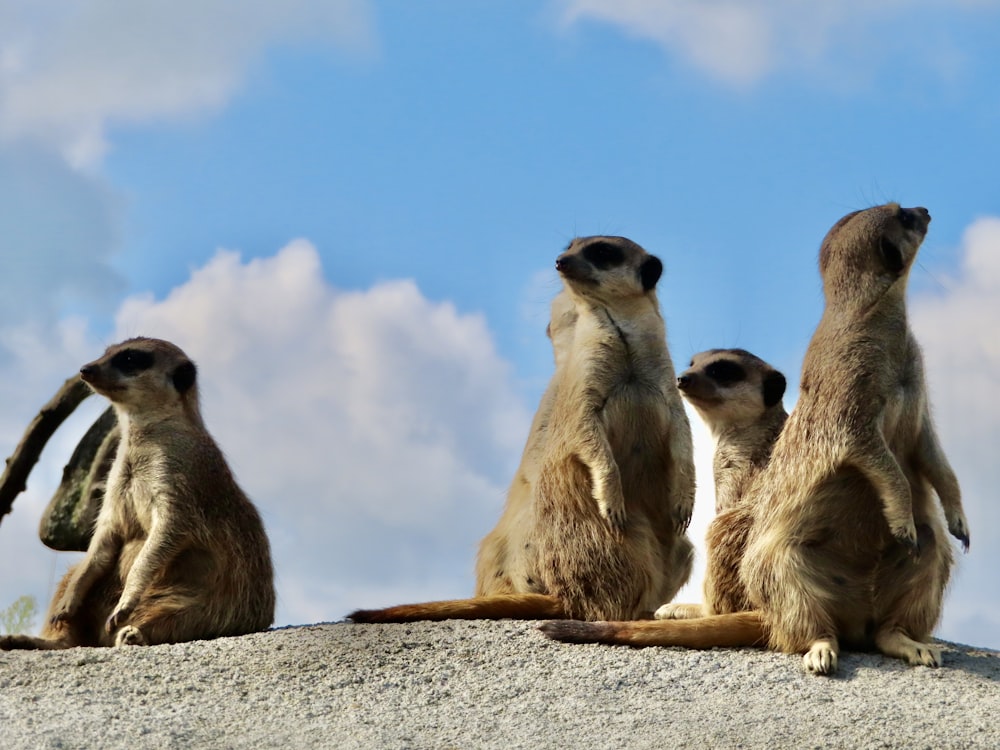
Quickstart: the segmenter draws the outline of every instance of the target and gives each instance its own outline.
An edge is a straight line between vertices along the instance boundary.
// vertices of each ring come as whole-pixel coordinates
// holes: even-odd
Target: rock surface
[[[1000,748],[1000,653],[946,643],[945,664],[941,669],[915,668],[872,654],[844,654],[836,678],[815,677],[803,672],[800,658],[754,650],[697,651],[566,645],[546,640],[529,622],[455,622],[381,626],[340,623],[287,628],[244,637],[146,648],[0,653],[0,746],[7,748],[533,748],[934,748]]]

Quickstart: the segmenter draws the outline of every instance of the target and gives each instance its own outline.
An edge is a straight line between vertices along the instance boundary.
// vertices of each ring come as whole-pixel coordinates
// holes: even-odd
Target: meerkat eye
[[[912,230],[916,228],[917,224],[917,220],[914,212],[909,209],[900,209],[898,219],[902,227],[907,230]]]
[[[706,374],[721,385],[731,385],[746,379],[746,371],[738,364],[728,360],[721,360],[710,364],[706,368]]]
[[[585,247],[582,252],[583,257],[593,265],[599,269],[606,269],[620,265],[624,262],[624,253],[622,249],[610,243],[598,241]]]
[[[154,356],[151,352],[133,349],[126,349],[114,355],[111,360],[111,366],[126,376],[131,376],[148,369],[152,367],[154,362]]]

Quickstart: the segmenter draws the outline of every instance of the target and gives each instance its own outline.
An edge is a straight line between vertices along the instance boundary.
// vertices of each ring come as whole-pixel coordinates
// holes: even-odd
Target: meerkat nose
[[[82,379],[86,381],[92,377],[97,373],[99,368],[93,364],[87,364],[80,368],[80,375]]]
[[[677,378],[677,387],[683,390],[685,388],[689,385],[691,380],[689,375],[682,375]]]
[[[924,207],[916,207],[915,210],[919,213],[924,217],[925,217],[928,222],[931,220],[931,216],[928,210]]]
[[[557,258],[555,263],[555,267],[557,271],[562,271],[566,265],[566,260],[562,257]]]

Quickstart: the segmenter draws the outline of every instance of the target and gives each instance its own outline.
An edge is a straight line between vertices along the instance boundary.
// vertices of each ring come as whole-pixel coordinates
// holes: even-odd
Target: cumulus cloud
[[[114,340],[140,334],[173,339],[198,362],[205,419],[243,485],[262,511],[272,542],[278,577],[280,624],[336,619],[355,607],[471,594],[472,570],[478,541],[496,522],[528,428],[530,412],[515,389],[512,368],[497,353],[483,317],[459,312],[450,303],[428,301],[411,280],[388,281],[363,291],[339,291],[324,280],[317,252],[309,242],[297,239],[272,257],[243,261],[237,252],[222,251],[162,300],[143,294],[126,299],[116,315],[116,332],[99,342],[81,321],[67,320],[42,337],[35,329],[5,333],[17,358],[2,368],[9,380],[24,383],[16,399],[25,406],[0,424],[5,443],[13,446],[28,420],[68,374]],[[56,437],[33,474],[29,489],[0,526],[0,567],[13,573],[0,582],[0,606],[29,591],[44,607],[59,576],[77,556],[47,552],[36,539],[36,524],[74,444],[104,404],[93,398]],[[703,477],[691,536],[700,541],[711,516],[711,438],[697,419],[692,419]],[[699,599],[702,555],[686,597]]]
[[[946,452],[959,477],[963,491],[963,501],[971,528],[972,546],[968,555],[962,557],[946,604],[941,636],[970,643],[996,645],[996,633],[1000,632],[1000,603],[994,570],[1000,558],[1000,505],[995,501],[1000,478],[997,450],[1000,445],[1000,401],[996,396],[1000,387],[1000,343],[995,328],[1000,316],[1000,218],[988,217],[975,221],[963,235],[961,265],[956,274],[944,279],[942,290],[915,295],[910,304],[911,323],[924,351],[935,421]]]
[[[557,0],[561,21],[565,26],[591,21],[613,24],[632,36],[652,40],[683,62],[726,84],[745,88],[780,70],[814,69],[833,60],[841,75],[847,68],[865,70],[881,61],[875,56],[887,54],[897,48],[892,39],[903,35],[894,29],[909,20],[905,13],[927,9],[950,13],[995,7],[995,0],[955,4],[941,0],[845,0],[835,3],[805,3],[795,0]],[[957,49],[927,50],[923,46],[917,62],[932,66],[938,58],[943,68],[954,68]]]
[[[234,4],[225,0],[189,0],[119,3],[114,0],[22,1],[0,4],[0,135],[9,138],[32,138],[56,145],[77,164],[93,163],[106,149],[105,134],[109,122],[127,123],[189,116],[221,108],[239,88],[249,66],[268,48],[295,41],[333,42],[342,48],[364,49],[371,44],[367,0],[294,0],[278,3],[256,0]]]
[[[496,352],[490,331],[481,315],[460,313],[450,303],[428,301],[412,281],[389,281],[364,291],[339,291],[324,281],[318,253],[306,240],[293,242],[272,257],[243,262],[237,253],[222,251],[162,300],[142,295],[125,300],[118,313],[115,340],[139,334],[171,339],[199,363],[205,419],[246,490],[260,507],[271,536],[279,581],[279,624],[338,618],[355,606],[390,603],[403,596],[461,596],[471,593],[476,544],[497,517],[531,417],[514,388],[511,367]],[[19,500],[14,509],[23,533],[30,510],[32,526],[45,503]],[[89,336],[75,336],[93,348],[64,370],[70,372],[101,350]],[[5,570],[17,566],[9,557],[0,564]],[[37,407],[48,394],[31,401]]]

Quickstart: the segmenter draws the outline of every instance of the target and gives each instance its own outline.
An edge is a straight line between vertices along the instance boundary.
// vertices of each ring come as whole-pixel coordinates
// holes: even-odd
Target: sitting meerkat
[[[578,642],[692,646],[768,644],[773,650],[804,654],[805,668],[820,675],[835,672],[841,642],[862,648],[872,648],[915,665],[939,666],[942,654],[928,641],[940,616],[943,594],[954,560],[934,497],[941,503],[948,532],[969,549],[969,528],[962,507],[958,482],[940,446],[931,420],[920,349],[907,323],[905,297],[908,275],[931,220],[927,210],[892,203],[849,214],[836,223],[822,242],[820,264],[826,307],[804,358],[799,401],[774,446],[771,460],[753,483],[745,498],[754,515],[739,574],[754,610],[695,619],[644,623],[551,623],[542,627],[551,637]]]
[[[175,345],[157,339],[134,338],[109,348],[101,358],[81,368],[81,378],[113,404],[121,430],[121,441],[109,474],[106,494],[85,559],[69,570],[57,588],[40,638],[20,635],[0,637],[0,648],[58,649],[79,646],[151,645],[250,633],[267,629],[273,621],[275,600],[269,544],[258,512],[237,484],[221,452],[201,421],[195,364]]]
[[[505,507],[497,527],[482,540],[476,562],[476,584],[475,593],[477,597],[499,592],[514,593],[513,578],[525,577],[526,573],[512,568],[508,546],[509,526],[525,524],[526,514],[531,513],[531,499],[539,468],[559,382],[553,377],[542,397],[533,419],[520,464],[508,491]],[[575,303],[567,291],[563,290],[552,300],[550,308],[550,321],[546,328],[546,334],[552,344],[556,370],[562,365],[570,351],[577,315]]]
[[[741,501],[753,480],[769,462],[773,446],[787,419],[782,400],[786,387],[785,376],[766,362],[743,349],[713,349],[693,356],[689,369],[678,377],[678,387],[682,395],[695,409],[708,426],[715,443],[713,462],[717,514],[706,533],[706,571],[703,586],[704,604],[666,603],[655,612],[655,619],[681,619],[748,610],[751,606],[738,573],[753,518],[752,508]]]
[[[690,428],[677,387],[655,291],[663,264],[632,241],[618,237],[576,238],[555,262],[565,288],[554,304],[550,330],[558,366],[532,428],[520,469],[497,527],[483,541],[477,567],[476,598],[357,611],[348,616],[356,622],[390,622],[437,619],[573,617],[587,619],[647,617],[682,586],[690,574],[693,548],[685,533],[694,502],[694,471]]]

